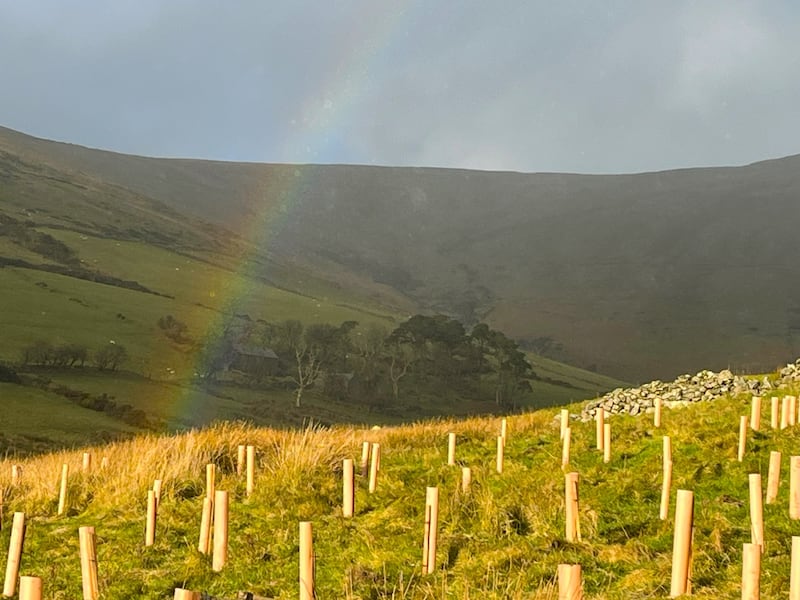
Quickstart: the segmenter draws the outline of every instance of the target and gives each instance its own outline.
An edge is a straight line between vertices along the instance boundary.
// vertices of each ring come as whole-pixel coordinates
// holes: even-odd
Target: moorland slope
[[[439,169],[344,166],[243,164],[128,156],[33,138],[0,128],[0,149],[6,157],[74,176],[87,177],[236,233],[259,250],[251,271],[301,291],[306,279],[346,285],[350,295],[373,298],[385,306],[445,312],[470,323],[484,320],[541,353],[631,381],[670,377],[702,366],[751,370],[771,369],[797,354],[800,329],[800,279],[792,276],[799,256],[793,238],[799,221],[800,155],[740,167],[691,169],[629,175],[526,174]],[[290,277],[286,270],[303,272],[303,277]]]

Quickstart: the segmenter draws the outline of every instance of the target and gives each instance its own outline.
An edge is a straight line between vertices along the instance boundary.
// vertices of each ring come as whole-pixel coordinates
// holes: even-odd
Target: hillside
[[[800,155],[733,168],[711,168],[612,176],[478,172],[443,169],[242,164],[134,157],[37,139],[0,128],[0,149],[8,159],[109,185],[183,215],[190,215],[237,233],[241,243],[259,248],[249,266],[253,273],[301,293],[310,278],[324,286],[346,286],[348,294],[404,311],[414,308],[457,315],[468,323],[483,320],[515,337],[537,352],[631,381],[669,377],[703,366],[741,370],[769,370],[798,353],[800,281],[791,276],[799,255],[791,241],[798,224]],[[27,174],[20,185],[31,185]]]
[[[373,394],[369,401],[328,393],[322,384],[308,391],[302,408],[295,408],[289,371],[265,381],[199,381],[199,365],[216,336],[233,326],[243,331],[295,318],[310,326],[358,322],[354,336],[377,327],[389,332],[418,309],[414,302],[386,285],[360,285],[360,276],[340,270],[335,282],[315,275],[316,270],[257,249],[251,241],[223,227],[182,214],[159,201],[85,173],[59,170],[30,156],[12,155],[0,146],[0,325],[3,335],[0,362],[14,365],[23,383],[0,382],[0,398],[6,408],[0,452],[19,456],[95,441],[117,439],[142,431],[175,431],[227,419],[277,427],[300,427],[307,423],[401,423],[439,415],[462,416],[500,411],[488,383],[477,380],[469,389],[444,389],[419,381],[397,402],[383,402],[391,390]],[[535,375],[523,406],[545,406],[589,398],[623,384],[619,381],[530,353]],[[102,348],[124,347],[127,357],[119,369],[100,371],[91,358]],[[31,348],[67,348],[74,356],[61,363],[25,359]],[[179,338],[171,337],[157,323],[170,315],[186,328]],[[35,425],[19,420],[35,402]],[[354,368],[352,360],[342,371]]]
[[[661,428],[654,428],[651,415],[611,417],[612,450],[609,464],[595,448],[595,424],[572,421],[572,452],[568,470],[580,475],[579,516],[582,541],[565,540],[564,487],[557,410],[544,410],[509,418],[503,473],[496,473],[495,452],[500,418],[437,421],[373,430],[349,427],[288,432],[226,425],[169,437],[143,437],[127,442],[84,449],[93,456],[90,472],[81,472],[82,450],[23,460],[19,484],[10,483],[11,461],[0,463],[0,485],[5,493],[5,526],[13,511],[25,511],[28,522],[21,573],[42,576],[47,597],[71,597],[79,594],[78,526],[96,526],[99,586],[104,597],[169,598],[177,586],[228,599],[244,591],[275,598],[297,598],[299,521],[313,522],[317,593],[321,598],[430,599],[439,597],[553,599],[556,566],[563,562],[582,564],[585,598],[624,599],[665,598],[669,593],[676,490],[685,488],[695,493],[692,596],[703,599],[740,597],[742,544],[751,542],[747,486],[749,473],[760,473],[765,487],[770,450],[784,454],[777,502],[764,505],[765,530],[761,582],[762,599],[788,596],[790,545],[797,523],[788,518],[788,459],[799,440],[797,427],[769,430],[769,401],[762,404],[762,430],[749,433],[743,462],[736,460],[739,414],[749,414],[749,394],[665,410]],[[197,552],[202,499],[206,493],[206,463],[216,464],[216,489],[230,492],[228,561],[219,573],[212,572],[210,558]],[[381,458],[375,493],[368,493],[366,480],[358,475],[354,518],[341,517],[342,459],[353,458],[358,466],[362,441],[381,443]],[[420,574],[426,486],[438,486],[440,495],[436,565],[433,575]],[[663,436],[671,436],[674,467],[669,517],[658,520]],[[156,478],[163,480],[154,547],[143,547],[146,493]],[[236,474],[237,445],[254,444],[257,454],[253,494],[247,498],[244,478]],[[56,517],[57,483],[62,463],[70,466],[66,516]],[[447,432],[457,433],[456,466],[446,465]],[[466,494],[461,488],[461,466],[471,467],[472,483]],[[798,394],[797,382],[785,384],[778,394]],[[0,532],[0,544],[8,545],[10,526]],[[108,469],[97,466],[107,457]]]

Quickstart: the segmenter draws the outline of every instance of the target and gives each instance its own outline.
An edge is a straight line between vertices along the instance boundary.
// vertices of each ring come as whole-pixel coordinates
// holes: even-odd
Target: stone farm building
[[[257,377],[263,377],[276,375],[278,371],[279,358],[273,350],[269,348],[256,347],[239,344],[235,344],[233,348],[233,356],[231,361],[228,366],[228,370],[233,370]]]

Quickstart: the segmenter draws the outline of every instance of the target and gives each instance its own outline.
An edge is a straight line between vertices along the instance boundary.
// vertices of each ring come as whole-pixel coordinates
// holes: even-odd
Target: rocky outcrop
[[[789,363],[778,372],[781,384],[791,384],[800,381],[800,358],[793,363]]]
[[[719,372],[701,371],[694,375],[682,375],[670,382],[653,381],[636,388],[617,388],[602,397],[587,403],[579,416],[580,420],[587,421],[593,418],[598,407],[603,407],[606,413],[635,415],[653,410],[656,398],[661,398],[664,407],[668,407],[703,401],[713,400],[726,395],[735,395],[745,393],[755,395],[768,394],[770,390],[800,381],[800,358],[795,363],[791,363],[779,371],[779,379],[773,383],[766,377],[761,379],[738,376],[727,369]]]

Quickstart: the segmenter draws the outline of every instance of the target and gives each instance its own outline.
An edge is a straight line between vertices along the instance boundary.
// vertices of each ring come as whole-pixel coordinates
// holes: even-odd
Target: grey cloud
[[[799,152],[800,124],[795,107],[800,104],[798,23],[800,10],[791,2],[531,2],[385,2],[356,0],[331,3],[238,1],[229,3],[176,1],[0,4],[0,123],[39,135],[128,152],[258,161],[367,163],[551,171],[616,172],[715,164],[734,164]]]

